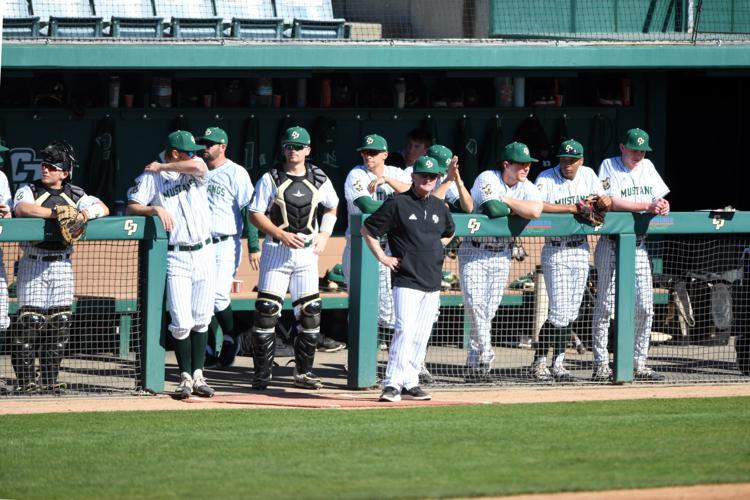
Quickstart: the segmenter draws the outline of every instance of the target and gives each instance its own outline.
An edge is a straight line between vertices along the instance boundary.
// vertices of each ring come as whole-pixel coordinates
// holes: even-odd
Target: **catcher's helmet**
[[[73,168],[78,165],[73,147],[67,141],[54,141],[38,152],[38,155],[42,162],[53,166],[61,170],[70,172],[71,176]]]

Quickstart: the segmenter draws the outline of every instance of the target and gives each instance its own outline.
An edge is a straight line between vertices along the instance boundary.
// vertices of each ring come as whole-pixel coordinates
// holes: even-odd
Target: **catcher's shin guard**
[[[308,296],[298,299],[295,304],[295,308],[299,308],[299,316],[300,330],[295,337],[294,341],[295,363],[297,371],[301,374],[311,373],[320,333],[321,309],[321,302],[318,294]]]
[[[274,357],[275,339],[275,329],[281,310],[283,299],[268,293],[260,292],[256,301],[256,308],[253,329],[251,335],[254,369],[254,376],[252,382],[252,388],[261,390],[267,388],[272,376],[272,369]]]
[[[17,386],[22,387],[35,381],[35,368],[34,368],[36,348],[42,337],[42,331],[47,323],[47,319],[40,308],[25,306],[20,309],[18,320],[20,327],[14,338],[11,360],[18,381]]]
[[[56,385],[65,347],[69,340],[69,336],[70,324],[72,320],[72,311],[67,308],[53,308],[48,310],[47,323],[47,333],[45,341],[41,347],[40,359],[41,371],[41,385],[44,387]]]

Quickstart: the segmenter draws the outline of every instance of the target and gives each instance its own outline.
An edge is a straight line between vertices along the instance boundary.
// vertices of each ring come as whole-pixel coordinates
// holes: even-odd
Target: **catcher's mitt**
[[[596,195],[591,195],[579,200],[576,204],[577,216],[584,221],[596,227],[601,226],[604,222],[606,211],[603,203],[600,203],[600,197]]]
[[[75,207],[68,205],[57,205],[55,210],[62,237],[66,243],[71,244],[79,240],[84,234],[86,227],[86,223],[82,215],[79,219],[79,212]]]

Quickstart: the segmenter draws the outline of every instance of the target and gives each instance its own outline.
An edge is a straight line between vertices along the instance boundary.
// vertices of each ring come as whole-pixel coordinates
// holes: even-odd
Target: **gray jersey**
[[[210,227],[212,236],[219,236],[241,234],[244,224],[241,214],[241,210],[249,205],[253,192],[253,187],[246,169],[228,159],[224,164],[208,172],[208,183],[207,190],[211,213]]]

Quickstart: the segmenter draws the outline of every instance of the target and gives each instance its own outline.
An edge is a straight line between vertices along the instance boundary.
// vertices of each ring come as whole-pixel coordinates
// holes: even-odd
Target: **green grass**
[[[243,410],[22,415],[0,416],[0,498],[62,497],[89,498],[411,498],[465,496],[645,487],[750,481],[750,398],[719,398],[540,404],[349,411],[325,410]]]

